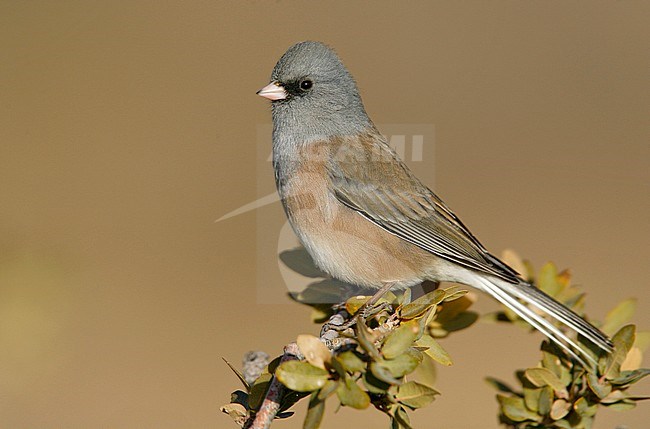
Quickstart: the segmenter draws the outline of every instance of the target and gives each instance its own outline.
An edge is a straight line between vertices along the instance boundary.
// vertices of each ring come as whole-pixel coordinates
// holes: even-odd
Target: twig
[[[280,407],[280,402],[282,398],[284,390],[284,386],[278,381],[276,377],[273,377],[265,397],[261,406],[257,413],[250,417],[243,427],[243,429],[268,429],[275,417]],[[291,343],[284,347],[284,352],[279,363],[303,358],[296,343]]]
[[[320,334],[320,338],[326,345],[332,351],[357,342],[352,338],[340,334],[353,334],[349,321],[357,322],[355,317],[351,318],[350,314],[346,311],[344,306],[335,306],[335,312],[322,327]],[[278,413],[285,389],[275,376],[273,377],[262,404],[257,412],[249,416],[241,429],[268,429]],[[287,361],[304,359],[296,343],[290,343],[284,347],[284,351],[279,364]],[[397,327],[398,323],[397,316],[391,318],[375,329],[380,334],[380,338],[385,336]],[[243,362],[255,361],[260,356],[254,356],[248,353]]]

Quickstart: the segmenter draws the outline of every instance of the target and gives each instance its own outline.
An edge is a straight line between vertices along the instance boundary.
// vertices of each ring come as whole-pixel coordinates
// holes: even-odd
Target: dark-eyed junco
[[[427,280],[457,282],[484,291],[508,307],[580,361],[593,360],[575,339],[566,334],[541,314],[560,322],[608,352],[613,349],[608,337],[572,311],[520,278],[514,270],[488,252],[443,201],[417,179],[389,146],[367,115],[354,80],[335,53],[322,43],[308,41],[295,44],[282,56],[272,72],[270,83],[257,93],[272,101],[273,135],[273,162],[277,187],[287,216],[296,234],[317,265],[335,278],[354,284],[380,289],[405,288]]]

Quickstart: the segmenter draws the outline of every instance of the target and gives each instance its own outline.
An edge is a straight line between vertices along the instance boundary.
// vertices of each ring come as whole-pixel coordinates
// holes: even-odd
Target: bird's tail
[[[509,283],[503,280],[476,275],[475,279],[481,289],[509,308],[580,362],[587,368],[593,366],[586,364],[585,359],[593,364],[596,363],[593,356],[589,353],[574,339],[561,330],[551,321],[542,316],[539,312],[543,313],[579,334],[598,347],[608,352],[613,351],[613,346],[609,338],[603,333],[574,312],[539,289],[523,281],[517,284]]]

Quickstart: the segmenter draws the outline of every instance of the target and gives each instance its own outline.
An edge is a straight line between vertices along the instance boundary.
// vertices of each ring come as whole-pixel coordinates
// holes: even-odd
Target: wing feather
[[[416,178],[379,134],[365,136],[358,140],[344,141],[328,166],[334,194],[339,201],[387,231],[435,255],[474,270],[493,275],[512,283],[520,282],[516,272],[495,257],[489,254],[457,216],[446,205],[442,200]]]

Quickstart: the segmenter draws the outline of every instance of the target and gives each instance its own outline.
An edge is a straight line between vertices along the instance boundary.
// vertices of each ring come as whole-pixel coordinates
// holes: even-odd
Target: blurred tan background
[[[269,105],[254,92],[267,83],[273,65],[288,46],[303,39],[323,40],[335,47],[358,81],[370,116],[378,123],[435,125],[435,164],[413,163],[416,173],[435,188],[495,254],[511,246],[539,266],[548,260],[572,269],[575,281],[588,291],[587,312],[599,319],[619,300],[636,296],[640,302],[635,322],[650,329],[649,263],[650,161],[650,2],[624,1],[611,2],[426,2],[399,6],[389,2],[339,3],[189,1],[185,2],[96,2],[0,1],[0,411],[2,428],[235,428],[219,410],[239,383],[220,360],[222,356],[237,364],[248,349],[261,349],[275,355],[299,333],[316,333],[306,309],[279,295],[275,304],[258,299],[260,287],[282,284],[273,243],[262,243],[260,231],[280,231],[284,216],[278,203],[215,224],[220,216],[274,190],[271,167],[258,168],[257,128],[270,122]],[[514,327],[480,324],[443,342],[456,364],[439,372],[440,398],[427,409],[414,414],[415,427],[456,429],[497,427],[495,394],[482,380],[488,374],[512,381],[512,371],[536,362],[540,335],[527,335]],[[648,403],[628,413],[601,412],[596,428],[647,428]],[[346,410],[327,416],[323,428],[337,428],[350,418],[363,428],[388,427],[380,413]],[[295,418],[274,424],[279,428],[301,428],[304,403]],[[486,312],[498,307],[483,296],[477,307]],[[647,380],[637,391],[650,394]]]

